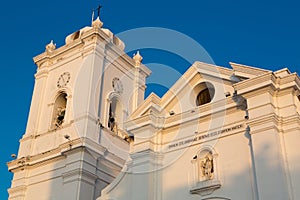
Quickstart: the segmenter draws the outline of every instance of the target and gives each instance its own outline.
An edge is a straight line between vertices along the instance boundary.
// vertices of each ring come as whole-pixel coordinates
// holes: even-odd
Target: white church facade
[[[66,44],[58,49],[52,42],[46,46],[45,52],[35,57],[34,61],[37,66],[34,89],[26,131],[21,140],[17,157],[8,163],[8,169],[14,174],[11,186],[8,190],[10,200],[184,200],[300,200],[300,152],[297,148],[300,144],[300,77],[286,68],[275,72],[234,63],[230,63],[232,69],[196,62],[188,69],[162,98],[152,93],[145,100],[146,78],[152,73],[142,62],[142,57],[138,51],[132,59],[124,51],[124,43],[109,30],[102,28],[102,22],[97,18],[90,27],[86,27],[66,37]]]

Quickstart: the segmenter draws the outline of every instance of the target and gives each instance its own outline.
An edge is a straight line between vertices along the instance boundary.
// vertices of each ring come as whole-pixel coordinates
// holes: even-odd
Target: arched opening
[[[62,93],[56,98],[53,109],[52,127],[54,129],[61,127],[65,121],[66,110],[67,102],[67,95],[66,93]]]
[[[116,133],[118,132],[118,129],[122,129],[123,123],[123,112],[122,105],[118,97],[117,96],[113,96],[110,100],[109,107],[109,111],[108,116],[109,114],[108,121],[108,128],[112,131]]]
[[[80,31],[76,31],[72,36],[73,41],[74,40],[78,39],[80,35]]]
[[[197,95],[196,100],[196,105],[199,106],[206,104],[211,102],[215,94],[215,90],[213,85],[211,83],[205,82],[203,83],[201,83],[194,88],[196,89],[194,89]]]
[[[210,93],[208,88],[205,89],[200,92],[199,93],[197,96],[196,102],[197,106],[203,105],[207,103],[211,102],[211,98]]]
[[[208,146],[203,148],[193,157],[192,161],[194,172],[194,184],[190,191],[190,193],[195,194],[204,195],[209,193],[210,194],[215,190],[221,187],[221,183],[218,179],[216,160],[217,155],[211,147]]]

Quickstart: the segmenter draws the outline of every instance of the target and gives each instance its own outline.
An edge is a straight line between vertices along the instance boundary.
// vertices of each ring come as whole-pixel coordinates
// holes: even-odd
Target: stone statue
[[[57,107],[57,112],[56,119],[55,123],[56,127],[60,127],[63,122],[64,122],[65,112],[65,108],[63,108],[59,107],[58,109]]]
[[[111,131],[116,132],[116,122],[114,117],[114,113],[111,112],[109,115],[109,119],[108,126],[109,127]]]
[[[212,179],[214,170],[213,167],[213,160],[214,159],[210,158],[211,157],[207,155],[201,162],[202,175],[206,178],[206,180]]]

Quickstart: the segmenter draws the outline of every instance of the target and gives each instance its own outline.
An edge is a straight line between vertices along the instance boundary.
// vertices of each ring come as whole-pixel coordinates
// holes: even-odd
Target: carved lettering
[[[241,124],[225,129],[224,129],[217,131],[201,135],[197,136],[195,136],[192,138],[186,139],[182,141],[179,141],[175,143],[169,145],[168,147],[169,149],[177,147],[188,144],[202,140],[207,139],[211,137],[217,136],[221,134],[225,133],[242,128],[244,126]]]

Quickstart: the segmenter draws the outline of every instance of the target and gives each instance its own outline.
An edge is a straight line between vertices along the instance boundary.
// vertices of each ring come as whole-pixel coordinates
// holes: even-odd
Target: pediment
[[[165,94],[162,98],[159,97],[153,93],[145,100],[131,116],[130,119],[134,119],[138,117],[146,115],[153,112],[161,116],[166,116],[181,113],[197,107],[196,102],[197,93],[201,90],[202,85],[210,85],[210,87],[214,89],[214,96],[212,101],[218,101],[225,98],[227,93],[234,93],[232,85],[239,80],[234,77],[233,70],[226,68],[204,63],[200,62],[195,62],[177,81]]]
[[[170,89],[166,92],[162,98],[153,93],[144,101],[130,117],[130,120],[155,112],[156,115],[162,117],[168,117],[168,116],[186,112],[193,110],[197,107],[199,107],[196,102],[199,92],[203,86],[209,86],[209,88],[213,88],[213,96],[211,100],[211,103],[220,101],[233,96],[235,92],[236,85],[242,85],[255,80],[273,73],[274,76],[287,79],[288,77],[293,76],[287,68],[274,72],[267,70],[249,66],[230,62],[231,69],[226,68],[210,64],[199,62],[197,61],[184,73]],[[235,85],[235,88],[232,86]]]

